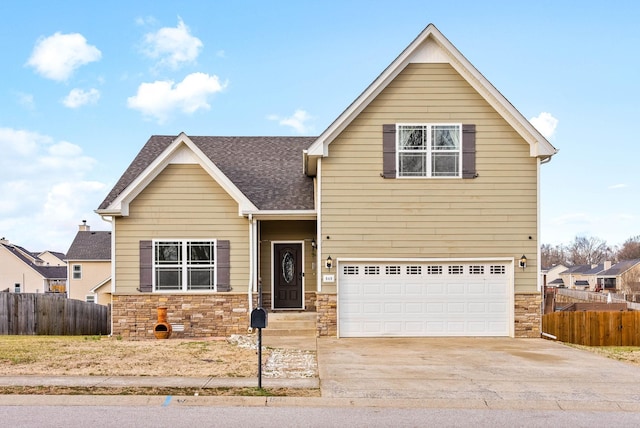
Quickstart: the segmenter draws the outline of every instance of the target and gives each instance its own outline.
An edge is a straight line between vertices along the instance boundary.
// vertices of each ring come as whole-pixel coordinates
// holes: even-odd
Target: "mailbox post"
[[[258,353],[258,388],[262,389],[262,328],[267,328],[267,313],[262,307],[258,307],[253,309],[251,313],[251,328],[258,328],[258,339],[257,343]]]

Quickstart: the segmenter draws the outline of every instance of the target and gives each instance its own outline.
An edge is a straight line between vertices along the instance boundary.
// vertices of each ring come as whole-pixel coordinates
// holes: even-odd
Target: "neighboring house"
[[[561,280],[566,288],[590,291],[599,291],[597,277],[603,271],[611,267],[611,261],[606,261],[600,264],[579,265],[571,266],[559,274]]]
[[[152,337],[157,307],[168,306],[168,321],[180,329],[183,336],[220,336],[246,332],[261,280],[265,308],[269,311],[315,311],[318,335],[359,336],[497,336],[540,337],[541,301],[540,270],[538,259],[540,169],[557,151],[433,25],[429,25],[319,137],[258,137],[152,136],[96,211],[112,223],[113,239],[112,322],[114,335]]]
[[[559,274],[563,272],[567,269],[566,265],[558,264],[551,267],[543,268],[541,269],[542,283],[543,286],[552,287],[560,287],[564,285],[564,284]]]
[[[50,266],[42,259],[22,247],[12,244],[4,238],[0,240],[0,291],[6,291],[20,293],[64,293],[66,290],[66,267],[63,262],[61,266]]]
[[[110,304],[111,296],[111,231],[91,231],[89,226],[83,221],[67,253],[66,259],[68,266],[68,298],[103,304]]]
[[[64,253],[56,252],[47,250],[43,252],[33,255],[40,259],[48,266],[66,266],[64,260],[66,257]]]
[[[602,271],[597,274],[597,283],[600,289],[632,295],[640,294],[640,259],[633,259],[619,262],[607,269]]]

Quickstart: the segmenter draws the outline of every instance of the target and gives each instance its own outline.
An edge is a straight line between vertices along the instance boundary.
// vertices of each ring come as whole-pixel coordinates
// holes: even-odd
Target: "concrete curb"
[[[146,377],[124,376],[56,376],[49,377],[43,376],[0,376],[0,386],[43,386],[76,387],[155,387],[211,389],[229,387],[233,388],[258,387],[258,378],[226,378],[204,377]],[[319,389],[319,378],[262,378],[262,388]]]
[[[151,396],[97,395],[0,395],[0,406],[144,406],[167,407],[171,406],[192,407],[206,406],[213,407],[335,407],[344,408],[408,408],[478,410],[520,410],[563,411],[640,412],[640,404],[631,402],[609,402],[599,403],[598,410],[594,409],[593,403],[586,401],[542,401],[496,400],[489,401],[478,399],[461,400],[455,401],[447,400],[401,399],[326,398],[318,397],[278,397],[214,396]]]

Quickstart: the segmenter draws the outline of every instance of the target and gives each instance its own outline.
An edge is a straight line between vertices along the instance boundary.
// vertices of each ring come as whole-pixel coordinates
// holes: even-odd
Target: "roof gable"
[[[314,210],[313,189],[313,180],[303,173],[301,160],[303,151],[314,141],[316,137],[225,137],[199,136],[189,137],[183,133],[176,138],[169,136],[152,136],[96,211],[103,215],[128,215],[128,205],[168,164],[175,163],[199,164],[239,204],[239,214],[263,211]]]
[[[548,158],[558,152],[535,127],[519,112],[515,108],[442,34],[433,24],[429,24],[425,29],[378,77],[318,138],[306,153],[310,157],[328,156],[330,143],[382,92],[409,63],[448,63],[515,129],[530,146],[530,155],[535,157]],[[313,172],[315,166],[307,165],[308,171]]]

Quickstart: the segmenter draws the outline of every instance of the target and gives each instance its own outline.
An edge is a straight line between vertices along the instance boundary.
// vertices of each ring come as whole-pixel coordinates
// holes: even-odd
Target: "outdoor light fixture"
[[[315,239],[316,238],[312,238],[311,245],[311,246],[314,251],[317,247],[317,245]]]
[[[332,270],[331,269],[333,265],[333,261],[331,257],[332,256],[328,256],[325,262],[325,267],[330,270]]]
[[[524,270],[526,267],[527,259],[525,255],[522,255],[522,256],[519,261],[519,266]]]

